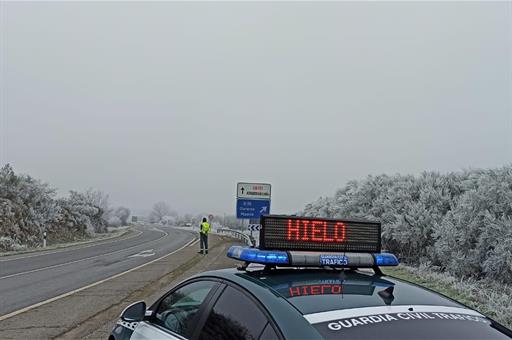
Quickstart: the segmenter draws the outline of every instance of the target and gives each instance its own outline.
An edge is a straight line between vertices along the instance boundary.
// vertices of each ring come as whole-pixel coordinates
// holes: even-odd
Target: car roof
[[[288,302],[303,315],[328,311],[357,308],[396,305],[430,305],[465,308],[466,307],[450,299],[425,288],[392,277],[376,275],[372,272],[348,270],[281,268],[268,271],[262,270],[246,270],[228,269],[206,272],[199,276],[214,276],[231,281],[247,289],[266,305],[270,296],[279,297]],[[253,289],[255,285],[265,289]],[[266,290],[272,294],[261,293]]]

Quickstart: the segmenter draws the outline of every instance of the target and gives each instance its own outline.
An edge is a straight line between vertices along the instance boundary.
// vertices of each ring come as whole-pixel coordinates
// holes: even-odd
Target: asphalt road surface
[[[74,290],[120,273],[167,254],[190,242],[195,237],[193,233],[161,226],[156,227],[148,226],[139,226],[130,236],[81,247],[62,249],[41,253],[29,254],[0,258],[0,317],[4,315]]]

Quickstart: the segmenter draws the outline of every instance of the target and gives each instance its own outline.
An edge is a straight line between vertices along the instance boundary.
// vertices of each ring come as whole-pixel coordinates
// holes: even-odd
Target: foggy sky
[[[11,163],[17,172],[27,173],[59,188],[60,193],[92,187],[109,193],[113,204],[122,204],[139,211],[162,199],[181,212],[208,212],[234,214],[236,181],[271,182],[272,186],[272,213],[293,213],[318,197],[331,195],[349,180],[382,173],[419,173],[424,170],[450,171],[501,166],[512,162],[512,3],[345,3],[11,3],[1,2],[1,60],[0,165]]]

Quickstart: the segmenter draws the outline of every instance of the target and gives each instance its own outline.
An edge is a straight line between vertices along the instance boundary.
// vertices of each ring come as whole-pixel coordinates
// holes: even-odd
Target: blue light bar
[[[289,264],[288,254],[283,251],[278,251],[260,250],[256,248],[252,248],[237,246],[231,246],[228,251],[227,256],[231,258],[239,260],[253,263],[272,264],[282,264],[286,265]]]
[[[388,253],[374,253],[373,256],[375,261],[375,265],[380,266],[398,266],[399,262],[395,255]]]
[[[395,255],[387,253],[334,253],[324,254],[321,252],[282,251],[262,250],[256,248],[252,248],[239,246],[231,246],[227,252],[227,256],[234,259],[251,263],[271,264],[284,266],[313,267],[321,267],[326,265],[322,259],[326,257],[333,260],[327,265],[333,267],[342,267],[371,268],[375,266],[398,266],[399,262]],[[344,261],[333,261],[339,258]]]

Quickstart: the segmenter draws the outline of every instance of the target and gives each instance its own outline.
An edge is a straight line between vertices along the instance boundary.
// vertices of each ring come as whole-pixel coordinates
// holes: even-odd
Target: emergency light
[[[288,253],[281,251],[268,251],[260,250],[256,248],[252,248],[237,246],[232,246],[228,251],[227,256],[231,258],[254,263],[287,265],[289,262]]]
[[[372,268],[376,266],[397,266],[399,262],[395,255],[387,253],[332,253],[301,251],[273,251],[247,247],[237,246],[231,246],[228,251],[227,256],[234,259],[250,263],[256,263],[281,266],[308,267],[317,267],[326,266],[330,267],[363,268]]]

